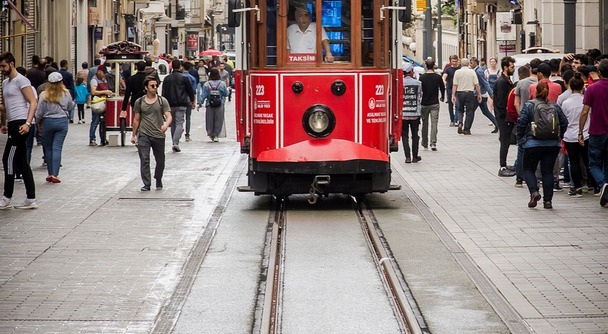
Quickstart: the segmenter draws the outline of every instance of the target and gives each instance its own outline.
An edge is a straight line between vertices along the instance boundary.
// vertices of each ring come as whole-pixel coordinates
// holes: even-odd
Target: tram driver
[[[295,23],[289,26],[287,30],[287,48],[290,53],[316,53],[316,24],[311,21],[311,14],[309,9],[305,4],[299,3],[295,3]],[[326,31],[322,27],[322,45],[325,52],[325,60],[330,63],[334,62],[334,58],[331,52],[329,41]]]

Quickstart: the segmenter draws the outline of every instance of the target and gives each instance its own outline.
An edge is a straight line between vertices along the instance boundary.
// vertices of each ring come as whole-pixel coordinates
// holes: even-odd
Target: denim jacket
[[[523,148],[542,147],[548,147],[552,146],[561,147],[561,139],[566,131],[568,125],[568,121],[561,108],[556,104],[550,101],[546,101],[555,104],[560,124],[560,134],[559,139],[538,139],[533,136],[531,130],[531,123],[534,118],[534,102],[546,102],[537,98],[536,98],[535,99],[527,102],[523,106],[516,125],[516,136],[518,145],[522,145]]]

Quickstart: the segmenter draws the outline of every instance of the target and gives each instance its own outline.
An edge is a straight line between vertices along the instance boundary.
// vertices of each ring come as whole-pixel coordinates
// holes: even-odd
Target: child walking
[[[75,101],[77,105],[78,111],[78,124],[84,124],[85,122],[84,118],[85,108],[85,104],[90,94],[86,85],[83,78],[77,78],[75,89]]]

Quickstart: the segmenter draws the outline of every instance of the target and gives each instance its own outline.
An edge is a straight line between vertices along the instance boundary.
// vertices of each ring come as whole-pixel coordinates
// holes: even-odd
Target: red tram
[[[391,188],[390,152],[397,151],[401,133],[402,81],[402,25],[399,19],[404,8],[397,5],[399,1],[379,0],[370,1],[348,0],[229,0],[229,25],[236,27],[236,112],[237,138],[241,146],[241,152],[249,155],[248,186],[238,189],[259,194],[286,195],[308,193],[314,195],[334,193],[359,194],[375,192],[385,192]]]

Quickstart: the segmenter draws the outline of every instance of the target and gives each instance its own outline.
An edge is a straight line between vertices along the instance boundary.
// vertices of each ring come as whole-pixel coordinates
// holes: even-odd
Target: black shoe
[[[536,191],[537,192],[533,192],[530,196],[530,199],[528,205],[529,208],[533,208],[537,206],[537,202],[541,199],[541,195]]]
[[[139,190],[144,191],[150,191],[150,185],[145,185]]]
[[[470,130],[464,130],[463,133],[465,135],[471,135],[471,134]]]
[[[603,208],[608,202],[608,183],[604,183],[601,189],[600,194],[600,204]]]
[[[156,180],[156,188],[157,190],[161,190],[163,189],[163,185],[161,180]]]
[[[422,158],[420,156],[416,156],[412,158],[412,163],[416,163],[422,160]]]
[[[577,197],[582,197],[583,195],[582,189],[570,188],[569,192],[568,193],[569,196],[579,198]]]
[[[405,162],[406,163],[411,163],[412,161],[413,160],[409,157],[406,157]]]
[[[458,124],[457,129],[458,134],[463,134],[463,129],[462,124]]]
[[[550,201],[545,201],[543,204],[544,209],[550,209],[554,208],[552,206],[552,202]]]
[[[559,181],[556,181],[554,184],[553,191],[555,192],[559,192],[563,191],[563,188],[560,186]]]
[[[511,177],[516,175],[516,173],[507,169],[506,167],[502,167],[499,169],[498,176],[503,177]]]
[[[498,129],[496,126],[493,131],[490,133],[498,133]]]

